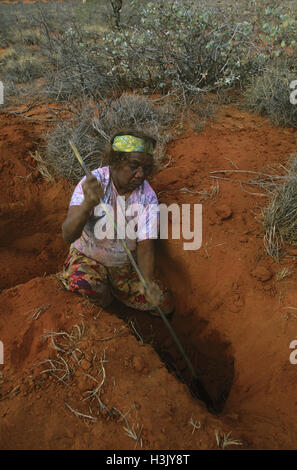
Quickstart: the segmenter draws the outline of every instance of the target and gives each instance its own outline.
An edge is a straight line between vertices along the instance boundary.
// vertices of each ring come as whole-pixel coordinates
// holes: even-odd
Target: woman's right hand
[[[140,293],[145,296],[148,302],[154,307],[155,307],[159,306],[162,300],[162,294],[161,290],[156,282],[152,281],[146,281],[146,288],[144,288],[143,284],[139,280],[139,286],[138,288]]]
[[[95,176],[91,174],[91,175],[86,177],[85,181],[83,182],[82,187],[84,195],[84,203],[86,207],[90,210],[100,203],[100,199],[102,199],[104,195],[104,191],[101,184],[100,183]]]

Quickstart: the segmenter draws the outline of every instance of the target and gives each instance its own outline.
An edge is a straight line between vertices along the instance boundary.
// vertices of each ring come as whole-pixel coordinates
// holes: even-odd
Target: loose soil
[[[241,449],[296,449],[297,426],[295,420],[297,401],[295,396],[296,366],[289,362],[290,342],[296,338],[296,253],[293,249],[278,264],[264,252],[261,210],[269,203],[265,193],[259,188],[211,177],[211,171],[236,169],[258,171],[268,164],[285,163],[296,148],[296,129],[271,127],[267,119],[243,112],[233,105],[222,105],[216,117],[199,133],[194,132],[195,123],[189,123],[167,148],[168,164],[151,182],[162,203],[203,203],[203,233],[201,249],[194,251],[183,250],[183,240],[158,241],[157,262],[160,275],[174,292],[176,304],[172,325],[194,364],[199,378],[216,403],[219,413],[212,415],[195,395],[186,366],[161,320],[115,303],[107,312],[79,296],[63,290],[55,274],[60,271],[68,249],[61,236],[61,223],[65,217],[72,189],[68,181],[47,182],[42,178],[30,153],[38,149],[46,124],[2,113],[0,117],[0,177],[1,181],[0,286],[1,290],[0,339],[4,346],[4,365],[0,366],[0,449],[214,449],[220,448]],[[246,181],[248,176],[242,173],[215,175]],[[277,273],[286,266],[291,273],[280,281]]]

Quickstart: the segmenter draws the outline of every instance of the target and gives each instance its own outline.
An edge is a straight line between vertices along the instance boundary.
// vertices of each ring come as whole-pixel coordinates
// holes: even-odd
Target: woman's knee
[[[89,298],[99,304],[103,307],[107,307],[113,299],[108,284],[101,281],[92,277],[84,278],[83,273],[79,273],[82,275],[70,276],[68,279],[68,286],[70,291],[76,293],[87,296]]]

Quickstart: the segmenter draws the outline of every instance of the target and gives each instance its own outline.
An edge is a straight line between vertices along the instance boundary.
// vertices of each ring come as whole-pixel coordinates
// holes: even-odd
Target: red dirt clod
[[[132,360],[132,364],[134,369],[138,372],[142,372],[146,365],[142,357],[138,356],[134,356]]]
[[[233,213],[232,210],[229,206],[225,205],[219,205],[221,206],[216,207],[216,213],[218,217],[222,220],[226,220],[232,217]]]
[[[269,280],[273,277],[273,273],[267,268],[263,266],[257,266],[252,272],[251,270],[251,275],[261,282],[265,282]]]

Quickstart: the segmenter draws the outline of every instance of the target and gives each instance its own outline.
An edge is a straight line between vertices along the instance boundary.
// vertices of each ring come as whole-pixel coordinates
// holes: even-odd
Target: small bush
[[[271,200],[268,208],[264,210],[264,220],[265,236],[264,240],[266,249],[268,254],[278,259],[280,258],[284,243],[288,243],[292,245],[297,245],[297,152],[291,159],[286,173],[281,180],[281,184],[277,184],[272,194]]]
[[[15,25],[16,18],[15,15],[15,11],[14,9],[15,5],[9,5],[1,4],[0,25],[0,47],[2,48],[9,47],[9,34]]]
[[[8,48],[0,57],[0,66],[2,66],[6,64],[10,61],[13,60],[17,60],[18,56],[18,52],[14,49],[12,48]]]
[[[112,101],[106,100],[92,107],[84,102],[76,115],[72,114],[71,119],[60,123],[46,135],[46,147],[43,158],[51,174],[57,174],[74,181],[78,181],[84,174],[69,145],[69,139],[73,140],[88,168],[92,170],[104,163],[104,151],[114,130],[123,127],[133,127],[137,130],[144,130],[155,136],[158,142],[156,157],[159,162],[162,157],[164,144],[168,141],[169,136],[165,131],[173,120],[173,112],[168,106],[154,106],[150,99],[130,94],[123,94],[119,99]]]
[[[273,124],[280,126],[288,126],[297,127],[297,106],[290,102],[290,92],[291,94],[290,83],[296,79],[296,74],[288,68],[288,64],[284,63],[273,65],[260,76],[256,76],[251,82],[245,93],[244,97],[245,107],[250,110],[260,114],[269,116]]]
[[[120,98],[110,103],[106,108],[105,114],[101,117],[95,117],[93,122],[94,128],[98,133],[99,135],[103,132],[108,135],[112,134],[112,130],[115,128],[124,127],[133,127],[137,130],[149,129],[155,134],[159,134],[159,130],[166,128],[173,122],[173,110],[167,105],[156,107],[148,98],[132,94],[123,93]],[[158,139],[160,139],[161,135],[158,135]]]
[[[38,31],[36,31],[29,29],[18,29],[16,30],[12,30],[10,31],[8,36],[8,40],[10,44],[35,45],[38,45],[39,43],[40,36]]]
[[[41,61],[37,57],[24,55],[9,59],[2,69],[4,78],[5,80],[14,82],[15,83],[22,83],[30,81],[40,77],[44,74],[45,68]]]
[[[71,24],[62,35],[48,35],[45,30],[41,29],[41,53],[45,58],[47,69],[46,83],[45,87],[47,96],[52,100],[57,101],[67,101],[82,97],[89,97],[93,99],[100,99],[114,91],[117,81],[116,77],[111,73],[104,49],[98,44],[94,52],[93,41],[89,41],[88,34],[81,29],[79,25]]]
[[[146,87],[151,91],[156,90],[163,92],[171,89],[178,90],[185,96],[198,96],[203,88],[217,89],[222,87],[237,86],[266,64],[271,55],[271,44],[263,45],[261,39],[254,38],[255,34],[259,34],[259,17],[249,18],[240,21],[234,12],[235,7],[225,15],[223,7],[221,10],[189,0],[157,0],[143,4],[140,8],[140,22],[124,26],[118,31],[112,31],[104,36],[105,49],[110,59],[113,73],[117,75],[120,83],[129,86]],[[131,6],[137,3],[131,0]]]
[[[92,118],[95,110],[86,104],[79,111],[77,115],[73,113],[68,120],[61,120],[54,129],[50,131],[45,135],[46,145],[44,154],[42,155],[45,165],[48,169],[49,173],[53,175],[58,175],[73,181],[78,181],[84,174],[73,153],[69,143],[70,138],[74,142],[87,166],[91,169],[100,166],[100,155],[103,150],[102,144],[96,135],[92,127]],[[95,167],[93,159],[96,160]]]

